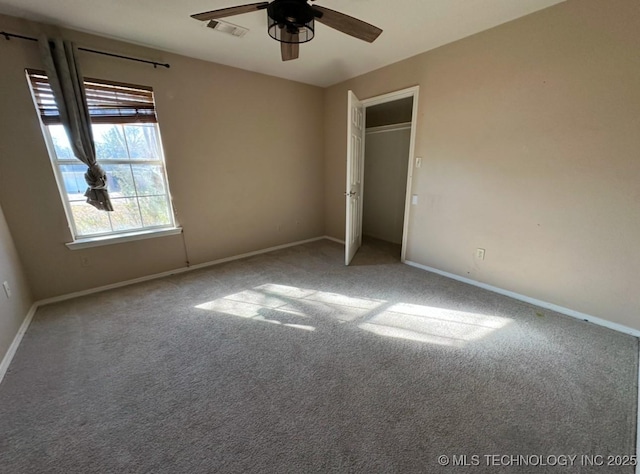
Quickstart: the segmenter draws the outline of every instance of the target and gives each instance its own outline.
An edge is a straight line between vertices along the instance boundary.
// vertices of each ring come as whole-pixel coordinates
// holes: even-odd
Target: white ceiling
[[[223,19],[250,30],[243,38],[237,38],[205,27],[205,23],[190,18],[190,14],[259,1],[255,0],[0,0],[0,13],[22,17],[123,40],[218,63],[320,86],[328,86],[465,37],[561,2],[565,0],[318,0],[317,4],[358,18],[384,29],[382,35],[372,44],[347,36],[316,22],[316,36],[311,42],[300,46],[300,59],[283,63],[280,58],[279,44],[267,35],[266,11],[258,11]]]

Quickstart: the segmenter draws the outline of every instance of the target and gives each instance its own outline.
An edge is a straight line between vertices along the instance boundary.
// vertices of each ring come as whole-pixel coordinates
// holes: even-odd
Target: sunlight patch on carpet
[[[359,325],[360,328],[380,335],[442,345],[461,347],[471,341],[482,339],[494,331],[503,328],[512,321],[508,318],[504,318],[414,304],[400,303],[392,306]]]
[[[510,319],[500,317],[407,303],[391,303],[387,301],[274,284],[265,284],[198,305],[196,308],[266,323],[310,331],[314,331],[326,324],[352,323],[361,329],[382,336],[456,347],[461,347],[469,342],[481,339],[511,323]]]

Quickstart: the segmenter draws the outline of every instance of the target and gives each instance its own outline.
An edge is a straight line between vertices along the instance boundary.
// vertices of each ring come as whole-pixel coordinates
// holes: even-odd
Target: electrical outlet
[[[10,298],[12,293],[8,282],[6,281],[4,281],[2,285],[3,287],[7,298]]]
[[[477,248],[476,253],[476,258],[479,260],[484,260],[485,258],[485,249],[479,248]]]
[[[85,268],[90,266],[90,262],[89,257],[85,256],[82,256],[80,259],[81,265],[82,267],[86,267]]]

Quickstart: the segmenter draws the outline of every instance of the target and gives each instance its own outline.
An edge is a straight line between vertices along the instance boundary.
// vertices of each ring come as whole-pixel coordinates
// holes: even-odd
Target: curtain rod
[[[166,63],[161,63],[117,54],[80,47],[78,47],[78,50],[117,58],[140,62],[143,63],[152,64],[156,69],[158,65],[166,68],[170,68],[170,64]],[[15,34],[2,31],[0,35],[5,37],[6,40],[10,40],[10,38],[17,38],[26,40],[31,41],[38,41],[38,39],[32,37]]]

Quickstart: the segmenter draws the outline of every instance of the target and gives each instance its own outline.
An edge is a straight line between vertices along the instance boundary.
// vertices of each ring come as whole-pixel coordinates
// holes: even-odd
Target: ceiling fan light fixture
[[[304,43],[311,41],[315,35],[314,28],[314,21],[313,19],[309,22],[301,26],[295,25],[295,27],[288,25],[281,25],[270,17],[269,16],[268,27],[268,34],[274,39],[280,42],[297,44]]]
[[[307,5],[306,0],[275,0],[267,6],[268,26],[268,34],[274,39],[283,43],[299,44],[308,42],[312,40],[315,34],[315,12]]]

